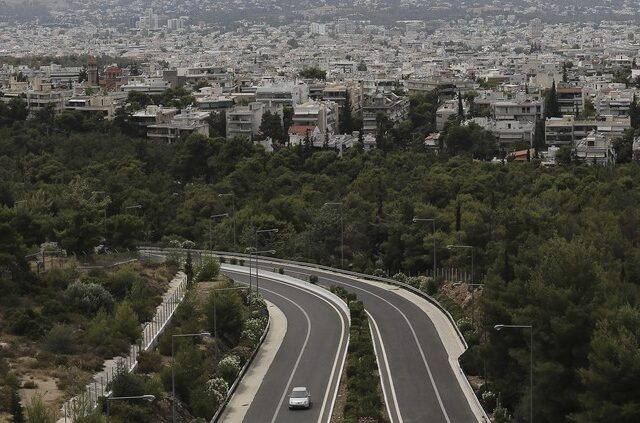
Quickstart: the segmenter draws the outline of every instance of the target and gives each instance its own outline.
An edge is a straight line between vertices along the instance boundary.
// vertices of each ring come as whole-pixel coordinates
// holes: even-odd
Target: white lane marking
[[[348,345],[349,336],[347,336],[347,343],[344,342],[345,334],[345,317],[332,302],[321,296],[313,292],[286,282],[278,280],[272,277],[267,276],[263,276],[263,279],[285,285],[316,297],[325,302],[337,313],[340,318],[341,328],[341,334],[336,356],[332,369],[326,391],[321,408],[321,413],[317,421],[322,423],[322,418],[325,414],[328,397],[334,383],[334,378],[336,379],[333,398],[331,405],[331,412],[336,402],[340,377],[346,361],[346,354],[347,350],[343,346],[343,344]],[[285,299],[295,305],[302,311],[302,308],[289,299],[268,289],[264,290]],[[336,370],[340,356],[340,351],[343,350],[341,368],[338,374]],[[243,272],[236,271],[228,269],[223,270],[232,273],[242,274]],[[284,394],[285,397],[292,379],[290,379]],[[281,407],[283,399],[281,399],[276,415]],[[330,422],[331,416],[329,412],[326,422]],[[310,321],[305,312],[308,321]]]
[[[447,423],[452,423],[445,408],[439,391],[437,387],[430,367],[426,359],[426,357],[412,324],[404,313],[396,306],[384,298],[365,289],[352,285],[342,281],[334,280],[332,281],[338,283],[351,287],[351,288],[363,291],[379,299],[388,304],[393,308],[400,313],[408,325],[412,333],[415,342],[418,347],[420,353],[424,364],[429,376],[429,378],[437,398],[439,405]],[[324,278],[331,281],[331,279],[325,276]]]
[[[366,314],[368,315],[369,319],[372,324],[370,328],[372,335],[373,344],[379,368],[381,368],[380,363],[380,356],[374,336],[373,331],[375,329],[380,345],[381,352],[384,365],[391,390],[395,411],[397,415],[399,423],[403,423],[403,421],[397,399],[395,388],[388,361],[385,347],[377,323],[371,314],[365,310]],[[392,415],[390,407],[389,408],[390,403],[384,381],[381,380],[383,393],[387,407],[387,412],[392,423],[395,421]]]

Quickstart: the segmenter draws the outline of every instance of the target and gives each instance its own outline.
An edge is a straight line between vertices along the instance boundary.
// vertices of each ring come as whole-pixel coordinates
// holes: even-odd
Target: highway
[[[325,286],[338,285],[357,295],[362,300],[371,319],[385,398],[392,422],[413,423],[462,423],[483,421],[473,411],[450,362],[450,357],[433,323],[421,308],[398,292],[402,288],[366,282],[355,277],[333,273],[323,270],[276,262],[272,264],[260,262],[266,268],[277,266],[284,268],[286,274],[295,275],[297,271],[318,276],[318,283]]]
[[[269,276],[261,271],[259,285],[261,295],[283,311],[287,320],[287,329],[283,342],[265,376],[254,399],[249,405],[243,421],[249,423],[261,422],[270,423],[307,422],[322,423],[329,422],[336,396],[348,344],[349,328],[349,319],[344,310],[336,304],[313,292],[279,280],[288,278],[275,274]],[[288,410],[288,394],[292,386],[307,386],[311,393],[312,407],[308,410]],[[248,268],[223,264],[221,272],[240,283],[248,283]]]
[[[457,360],[465,348],[455,329],[443,313],[426,300],[399,287],[365,279],[357,275],[349,275],[326,268],[265,258],[260,258],[261,272],[282,267],[286,275],[304,279],[315,274],[318,278],[318,284],[327,287],[338,285],[357,295],[364,304],[370,319],[385,401],[391,423],[467,423],[488,421],[459,367]],[[266,378],[251,406],[257,410],[271,409],[270,419],[264,414],[247,414],[246,422],[325,421],[321,420],[308,420],[301,414],[282,413],[283,401],[274,397],[283,395],[282,388],[286,386],[287,372],[291,381],[287,388],[298,383],[309,384],[303,380],[309,373],[330,367],[326,358],[321,365],[313,365],[328,354],[335,354],[336,345],[305,358],[304,351],[325,347],[337,335],[329,328],[336,325],[335,321],[316,329],[314,322],[337,318],[324,307],[324,311],[318,310],[318,298],[305,298],[309,302],[301,303],[306,295],[291,290],[274,281],[268,282],[261,277],[261,287],[265,286],[264,296],[286,312],[288,321],[307,322],[303,313],[278,295],[284,296],[301,306],[309,315],[308,322],[295,329],[287,330],[287,338],[269,372],[273,380]],[[319,384],[310,387],[316,403],[318,387],[327,386],[327,378],[325,374]],[[302,358],[297,368],[290,367],[301,350]],[[324,410],[322,414],[314,414],[315,419],[326,418]],[[305,347],[300,338],[304,337],[310,343]],[[272,388],[272,383],[277,384],[278,390]],[[221,255],[232,256],[230,252]]]

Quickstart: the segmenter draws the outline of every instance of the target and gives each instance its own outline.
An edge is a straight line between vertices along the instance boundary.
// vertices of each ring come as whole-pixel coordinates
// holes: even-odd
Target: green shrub
[[[231,257],[233,258],[230,258],[230,264],[235,265],[239,264],[238,263],[238,261],[235,257]],[[242,263],[241,265],[243,265]]]
[[[283,275],[285,273],[284,268],[281,267],[278,269],[278,273]]]
[[[113,337],[113,331],[111,325],[111,318],[104,310],[100,310],[90,322],[85,331],[84,339],[90,344],[94,346],[97,346],[110,343]]]
[[[139,324],[138,317],[131,306],[126,300],[116,307],[115,315],[113,321],[113,329],[115,334],[127,339],[132,343],[136,341],[140,335],[141,330]]]
[[[318,276],[316,275],[310,275],[309,278],[310,283],[315,284],[319,283],[318,282]]]
[[[76,335],[71,327],[66,325],[56,325],[47,333],[43,339],[43,344],[46,350],[55,354],[74,354],[77,350],[77,339]]]
[[[239,259],[238,263],[239,263],[240,266],[244,266],[245,264],[245,260],[243,259]]]
[[[105,282],[105,285],[109,292],[116,298],[124,298],[126,294],[130,291],[134,283],[140,278],[131,266],[123,266],[116,272],[108,276]]]
[[[26,421],[30,423],[55,423],[56,419],[54,413],[45,405],[43,401],[42,394],[37,391],[25,408],[26,414]]]
[[[20,310],[8,319],[11,322],[9,327],[12,334],[20,336],[26,336],[32,339],[38,339],[44,335],[51,326],[49,321],[48,321],[38,312],[31,309]]]
[[[142,373],[152,373],[160,371],[162,367],[162,358],[160,354],[156,352],[152,351],[148,352],[142,351],[138,356],[137,360],[138,362],[138,371]]]
[[[226,257],[222,256],[219,256],[218,259],[221,264],[224,263],[226,263]]]
[[[70,309],[75,309],[87,314],[93,314],[102,309],[109,311],[113,308],[114,300],[112,295],[103,286],[93,283],[74,282],[66,288],[64,295],[64,301]]]
[[[144,379],[139,375],[133,373],[129,373],[125,367],[121,362],[117,367],[116,373],[110,383],[110,388],[113,392],[113,396],[119,397],[120,396],[137,396],[146,394],[146,387]]]
[[[57,319],[64,315],[67,311],[67,308],[59,301],[55,299],[48,299],[44,304],[42,310],[42,315],[56,319]]]
[[[221,377],[230,385],[234,382],[241,368],[240,365],[240,359],[236,356],[232,355],[228,355],[221,360],[218,364],[217,369],[217,374]]]
[[[152,295],[146,284],[142,280],[138,279],[134,281],[134,282],[127,296],[127,300],[141,321],[148,321],[152,319],[155,311]]]
[[[214,279],[218,276],[220,269],[220,265],[217,259],[212,257],[207,257],[203,262],[198,274],[197,281],[210,280]]]

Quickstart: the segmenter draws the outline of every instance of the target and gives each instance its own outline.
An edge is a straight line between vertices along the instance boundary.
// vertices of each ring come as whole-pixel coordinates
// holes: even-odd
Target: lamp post
[[[235,194],[232,192],[228,193],[226,193],[218,194],[218,197],[225,197],[230,196],[232,199],[232,203],[233,223],[233,239],[234,251],[238,250],[237,249],[236,240],[236,231],[235,200]]]
[[[339,206],[340,214],[341,237],[341,268],[345,269],[344,268],[344,236],[343,215],[343,209],[342,207],[343,203],[341,202],[327,202],[323,204],[326,206]]]
[[[436,229],[435,225],[436,219],[432,218],[420,218],[414,217],[413,219],[413,223],[422,222],[432,222],[433,226],[433,280],[435,280],[436,276],[437,269],[436,264],[436,244],[435,233]]]
[[[175,423],[175,383],[174,360],[174,338],[179,337],[202,337],[211,336],[211,332],[199,332],[201,333],[180,334],[176,334],[172,335],[171,340],[171,364],[172,386],[172,422]]]
[[[141,203],[136,205],[128,206],[123,208],[123,210],[136,209],[141,209],[142,207]]]
[[[258,276],[259,278],[258,271],[258,254],[275,254],[276,250],[273,249],[271,250],[254,251],[252,254],[255,254],[256,260],[256,273],[255,271],[256,277],[256,294],[259,294],[259,285]]]
[[[210,216],[209,223],[209,250],[212,250],[212,221],[214,218],[223,217],[228,217],[228,213],[223,213],[221,214],[215,214]]]
[[[145,400],[151,402],[155,400],[155,395],[146,394],[145,395],[135,396],[108,397],[106,397],[106,405],[107,409],[106,414],[106,418],[107,422],[109,421],[110,409],[110,401],[123,400],[129,400],[140,399]]]
[[[273,228],[269,229],[260,229],[255,231],[255,248],[254,252],[256,260],[256,293],[258,293],[258,261],[259,259],[257,254],[259,253],[258,248],[258,235],[262,233],[278,233],[279,230],[276,228]]]
[[[469,245],[447,245],[447,249],[452,249],[456,248],[463,249],[470,249],[471,251],[471,284],[473,284],[474,280],[474,247]]]
[[[500,331],[503,329],[530,329],[530,423],[533,423],[533,325],[517,325],[501,324],[497,324],[493,327],[496,331]]]

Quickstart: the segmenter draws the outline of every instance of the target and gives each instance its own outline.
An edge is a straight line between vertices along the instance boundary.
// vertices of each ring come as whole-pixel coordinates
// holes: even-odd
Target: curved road
[[[344,275],[304,266],[267,261],[259,263],[266,268],[281,267],[285,269],[285,273],[295,275],[297,271],[305,275],[313,274],[319,277],[318,283],[325,286],[338,285],[357,295],[363,302],[370,317],[376,346],[385,399],[392,422],[413,423],[466,423],[482,421],[475,415],[450,362],[450,357],[435,326],[422,309],[403,295],[399,295],[401,288],[383,284],[365,282],[355,277]]]
[[[348,342],[349,330],[349,318],[340,307],[319,295],[301,287],[280,281],[289,277],[260,271],[259,289],[262,296],[282,310],[287,319],[287,329],[284,339],[253,400],[249,405],[243,421],[248,423],[263,422],[267,423],[312,422],[322,423],[329,422],[338,388]],[[297,410],[293,411],[288,409],[288,394],[292,386],[307,386],[311,393],[312,407],[308,410]],[[221,272],[240,283],[248,283],[248,268],[223,264]]]

